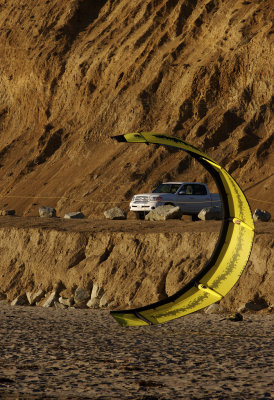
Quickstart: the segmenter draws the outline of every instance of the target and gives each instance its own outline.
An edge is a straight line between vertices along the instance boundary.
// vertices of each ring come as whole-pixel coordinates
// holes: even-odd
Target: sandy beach
[[[200,313],[190,315],[167,324],[148,327],[122,328],[114,321],[106,310],[56,309],[45,309],[38,307],[13,307],[2,304],[0,308],[1,323],[0,328],[1,345],[0,350],[0,399],[107,399],[157,399],[161,400],[174,399],[271,399],[274,394],[273,351],[273,315],[244,314],[244,321],[234,322],[224,319],[228,315],[207,315]]]

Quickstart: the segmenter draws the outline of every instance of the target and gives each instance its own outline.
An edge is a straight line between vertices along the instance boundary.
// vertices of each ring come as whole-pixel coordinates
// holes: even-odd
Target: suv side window
[[[207,191],[204,185],[197,184],[193,185],[194,187],[194,193],[192,194],[197,195],[207,195]]]
[[[193,185],[189,184],[186,184],[180,189],[180,193],[183,194],[188,195],[192,195],[194,191],[193,189]]]
[[[179,184],[173,184],[172,186],[171,184],[170,193],[175,194],[178,190],[180,186]]]

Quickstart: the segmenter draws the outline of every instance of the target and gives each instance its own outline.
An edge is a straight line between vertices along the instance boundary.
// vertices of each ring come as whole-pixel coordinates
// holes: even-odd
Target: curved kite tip
[[[112,136],[111,139],[113,139],[117,141],[118,142],[126,142],[126,140],[124,136],[125,135],[119,135],[115,136]]]

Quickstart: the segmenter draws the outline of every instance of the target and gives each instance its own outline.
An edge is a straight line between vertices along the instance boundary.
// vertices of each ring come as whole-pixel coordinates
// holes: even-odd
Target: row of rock
[[[53,218],[57,216],[56,214],[56,210],[53,208],[45,206],[41,206],[39,209],[39,215],[40,217]],[[82,212],[79,211],[75,212],[66,213],[64,216],[65,219],[82,218],[80,219],[85,218],[84,214]],[[6,215],[14,216],[15,214],[15,210],[13,209],[2,209],[4,210],[0,210],[0,216],[8,216]]]
[[[172,205],[163,205],[165,206],[160,206],[145,215],[145,220],[152,221],[174,219],[181,219],[182,215],[180,208]],[[219,207],[208,207],[201,210],[198,215],[198,219],[203,220],[222,220],[222,209]],[[118,207],[114,207],[104,212],[105,218],[112,220],[123,220],[127,219],[126,213]],[[253,215],[253,220],[266,222],[270,221],[271,215],[268,211],[256,209]],[[45,206],[41,206],[39,209],[39,216],[43,218],[52,218],[56,217],[56,210],[53,208]],[[79,211],[75,212],[66,213],[64,216],[65,219],[81,219],[85,218],[84,214]],[[0,216],[15,215],[15,210],[0,210]]]
[[[238,307],[237,312],[237,313],[256,312],[263,310],[266,310],[270,312],[274,310],[274,303],[273,305],[269,305],[262,299],[261,299],[257,301],[249,301],[242,305]],[[228,312],[222,305],[221,303],[214,303],[207,307],[204,311],[208,314],[222,314]]]
[[[39,216],[43,218],[52,218],[56,217],[56,210],[53,208],[45,206],[41,206],[39,209]],[[85,218],[84,214],[82,212],[78,211],[79,212],[74,212],[66,213],[64,216],[65,219],[81,219]]]
[[[144,219],[148,221],[162,221],[170,219],[181,219],[183,214],[181,210],[178,206],[168,205],[164,205],[156,208],[157,209],[152,210],[145,215]],[[202,209],[198,217],[203,220],[216,219],[222,219],[222,212],[221,208],[217,207],[210,208]],[[105,218],[113,220],[122,220],[127,219],[126,215],[119,207],[115,207],[105,211],[104,214]]]
[[[15,210],[13,209],[2,209],[4,210],[0,210],[0,216],[15,215]]]
[[[81,287],[78,287],[72,297],[64,297],[59,295],[57,290],[47,293],[42,289],[38,289],[33,292],[28,292],[17,297],[9,304],[12,306],[41,306],[47,308],[52,307],[64,309],[69,308],[89,308],[93,309],[98,308],[105,308],[111,306],[107,299],[106,292],[95,283],[91,291]],[[242,314],[248,312],[257,312],[263,310],[267,310],[268,312],[272,312],[274,308],[274,304],[269,306],[262,298],[258,301],[249,301],[237,308],[237,313]],[[207,314],[224,314],[228,312],[222,305],[221,303],[215,303],[202,310]],[[5,295],[0,292],[0,302],[5,300]]]
[[[91,291],[81,287],[77,287],[75,291],[73,296],[67,297],[60,295],[58,289],[52,291],[47,293],[43,289],[39,288],[32,292],[27,292],[16,297],[9,305],[16,306],[39,306],[47,308],[49,307],[64,308],[72,307],[75,308],[103,308],[109,306],[109,303],[106,294],[103,289],[99,287],[97,283],[94,283]],[[6,296],[0,293],[0,299],[5,301]]]
[[[182,215],[182,211],[178,206],[168,205],[164,205],[156,208],[157,209],[152,210],[145,215],[145,220],[152,221],[161,221],[171,219],[181,219]],[[203,220],[222,220],[223,216],[222,209],[219,207],[208,207],[201,210],[198,215],[198,219]],[[126,213],[118,207],[114,207],[104,212],[105,218],[113,220],[123,220],[127,218]],[[253,216],[253,221],[261,221],[268,222],[271,218],[271,214],[267,211],[256,209]]]

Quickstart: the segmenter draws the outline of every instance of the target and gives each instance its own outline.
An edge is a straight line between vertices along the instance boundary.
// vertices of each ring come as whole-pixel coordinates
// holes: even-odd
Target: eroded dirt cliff
[[[76,222],[59,219],[42,221],[38,218],[19,218],[3,217],[0,228],[1,276],[1,290],[10,302],[18,295],[43,289],[46,294],[58,288],[58,293],[65,297],[72,297],[77,287],[82,287],[90,292],[95,283],[104,291],[108,307],[113,308],[142,306],[174,294],[199,272],[211,255],[219,235],[220,223],[216,221],[198,222],[171,221],[159,222],[135,221],[88,221]],[[273,224],[257,223],[256,234],[250,260],[239,281],[221,303],[226,310],[233,310],[249,301],[263,304],[263,309],[273,304]]]

